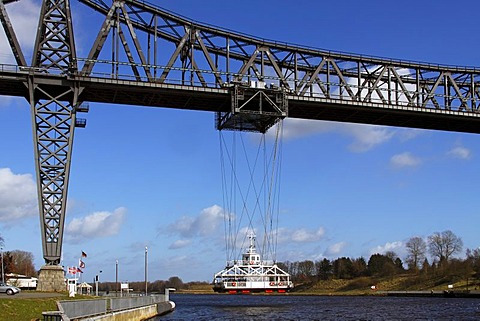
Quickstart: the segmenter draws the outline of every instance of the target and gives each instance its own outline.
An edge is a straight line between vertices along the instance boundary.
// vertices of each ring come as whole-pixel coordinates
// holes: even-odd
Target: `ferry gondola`
[[[246,252],[242,254],[242,260],[239,262],[233,262],[229,264],[221,271],[214,275],[213,290],[220,293],[238,294],[259,293],[257,292],[272,293],[285,293],[289,291],[293,288],[293,283],[290,279],[290,275],[284,271],[272,262],[262,261],[259,253],[256,252],[254,235],[250,235],[250,245]]]

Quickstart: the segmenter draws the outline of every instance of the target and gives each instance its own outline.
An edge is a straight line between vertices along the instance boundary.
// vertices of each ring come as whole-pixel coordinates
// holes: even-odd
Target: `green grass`
[[[56,302],[61,300],[78,299],[80,298],[69,298],[67,294],[58,293],[58,296],[46,298],[12,298],[2,295],[0,298],[0,321],[22,321],[43,320],[42,312],[51,311],[56,311],[58,310]]]
[[[371,277],[362,277],[349,280],[341,279],[336,279],[325,281],[319,281],[304,285],[299,285],[294,291],[294,293],[303,294],[332,295],[373,295],[378,291],[372,291],[370,287],[375,284],[377,290],[382,291],[428,291],[432,290],[437,291],[447,290],[449,283],[453,285],[455,290],[467,290],[467,285],[466,280],[451,278],[447,278],[439,276],[437,277],[422,278],[414,275],[405,274],[392,277],[381,277],[377,278]],[[470,279],[468,286],[468,290],[480,289],[480,280],[476,279]]]

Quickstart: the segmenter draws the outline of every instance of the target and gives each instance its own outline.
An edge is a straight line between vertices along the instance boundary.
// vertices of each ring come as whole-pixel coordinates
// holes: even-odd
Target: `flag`
[[[79,267],[81,268],[85,268],[85,264],[80,258],[79,260]]]
[[[83,250],[82,253],[82,258],[85,257],[86,259],[87,255]]]
[[[79,273],[83,273],[83,272],[80,268],[76,268],[76,271]]]
[[[77,273],[77,268],[73,267],[68,267],[68,274],[72,274],[73,275]]]

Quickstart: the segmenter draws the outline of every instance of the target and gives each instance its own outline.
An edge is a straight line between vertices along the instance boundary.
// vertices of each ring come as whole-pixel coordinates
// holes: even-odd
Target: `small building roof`
[[[84,282],[80,284],[79,283],[78,287],[83,288],[93,288],[93,286],[85,282]]]
[[[7,273],[6,272],[5,277],[10,278],[28,279],[31,279],[38,280],[38,278],[26,276],[26,275],[19,274],[13,273]]]

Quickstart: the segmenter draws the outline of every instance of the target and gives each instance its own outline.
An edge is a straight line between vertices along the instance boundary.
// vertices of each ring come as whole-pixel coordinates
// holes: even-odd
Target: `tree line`
[[[2,252],[3,256],[3,263],[4,273],[7,274],[11,273],[20,274],[32,277],[37,277],[39,272],[35,269],[34,262],[34,258],[33,253],[19,250],[15,250],[13,251],[8,251]],[[164,293],[165,288],[186,289],[191,285],[200,284],[209,284],[206,282],[196,282],[184,283],[178,276],[174,276],[166,280],[158,280],[151,282],[147,282],[147,289],[149,293]],[[115,282],[99,282],[99,291],[111,292],[120,291],[120,284]],[[133,292],[141,293],[145,291],[145,282],[139,282],[130,282],[129,287]],[[0,234],[0,247],[4,248],[4,239]]]
[[[147,282],[147,289],[148,293],[164,293],[165,288],[174,288],[177,290],[186,289],[190,286],[196,284],[209,284],[206,282],[194,282],[184,283],[181,278],[177,276],[173,276],[166,280],[158,280],[151,282]],[[115,282],[100,282],[99,285],[99,291],[111,292],[120,291],[120,284]],[[128,286],[133,292],[138,293],[145,293],[145,282],[138,282],[129,282]]]
[[[292,262],[284,262],[277,264],[292,276],[292,280],[297,283],[311,282],[319,280],[340,279],[351,279],[364,276],[379,277],[393,276],[406,273],[412,273],[427,276],[460,276],[466,278],[472,277],[480,280],[480,248],[466,250],[464,259],[454,258],[455,255],[461,253],[463,249],[463,241],[450,230],[434,233],[425,240],[419,236],[411,237],[406,243],[407,256],[403,260],[393,251],[388,251],[384,254],[376,253],[370,256],[369,261],[362,257],[356,258],[342,257],[332,260],[326,258],[316,261],[309,260]]]
[[[339,279],[350,279],[367,276],[376,277],[393,276],[406,273],[411,273],[427,277],[432,276],[458,276],[464,278],[472,277],[480,280],[480,248],[474,249],[466,249],[464,258],[460,259],[454,256],[463,252],[463,243],[462,239],[449,230],[441,232],[436,232],[425,239],[417,236],[409,238],[405,245],[407,254],[403,261],[394,251],[388,251],[384,254],[376,253],[370,256],[367,261],[364,257],[353,258],[343,257],[332,260],[326,258],[315,261],[309,260],[290,262],[291,261],[277,263],[279,267],[290,274],[294,283],[306,283],[320,280]],[[29,276],[37,276],[37,271],[34,266],[32,253],[19,250],[3,252],[4,272],[21,274]],[[178,289],[184,289],[189,287],[190,283],[184,284],[180,277],[174,276],[165,281],[159,280],[147,283],[148,292],[162,292],[167,287],[172,287]],[[114,282],[102,282],[99,286],[100,291],[115,291],[119,285]],[[145,282],[130,282],[129,287],[136,292],[145,292]],[[0,235],[0,246],[4,246],[4,240]],[[207,282],[196,282],[205,284]]]
[[[34,266],[33,262],[34,258],[32,253],[24,251],[18,250],[3,252],[3,258],[4,272],[5,274],[12,273],[21,274],[23,275],[37,277],[37,271]]]

